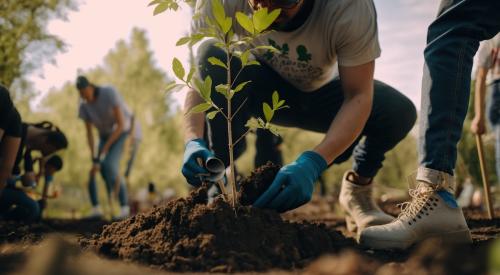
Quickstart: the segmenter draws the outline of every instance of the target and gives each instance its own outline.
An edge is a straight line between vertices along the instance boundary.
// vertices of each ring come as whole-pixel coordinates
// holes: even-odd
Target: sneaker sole
[[[434,238],[439,239],[448,244],[469,244],[473,242],[471,237],[470,230],[461,230],[459,231],[448,232],[437,234],[431,234],[424,237],[418,240],[411,242],[403,242],[397,241],[376,239],[370,240],[363,239],[363,236],[360,236],[360,245],[373,249],[385,250],[398,249],[402,250],[408,248],[414,244],[422,241],[426,239]]]

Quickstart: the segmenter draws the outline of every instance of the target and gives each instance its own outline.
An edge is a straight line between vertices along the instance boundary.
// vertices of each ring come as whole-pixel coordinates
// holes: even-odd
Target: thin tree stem
[[[234,113],[232,117],[230,118],[233,119],[243,106],[247,101],[248,100],[248,96],[243,102],[237,109]]]
[[[251,133],[251,129],[249,129],[243,134],[234,142],[234,146],[236,146],[236,144],[242,140],[250,131]]]
[[[227,122],[228,140],[230,168],[230,173],[229,182],[231,186],[232,190],[232,204],[233,208],[236,208],[236,186],[235,177],[234,154],[234,147],[232,133],[232,116],[231,99],[228,95],[227,100]],[[228,60],[227,65],[227,82],[229,88],[231,84],[231,66],[230,59],[231,61],[230,50],[227,46],[226,59]]]

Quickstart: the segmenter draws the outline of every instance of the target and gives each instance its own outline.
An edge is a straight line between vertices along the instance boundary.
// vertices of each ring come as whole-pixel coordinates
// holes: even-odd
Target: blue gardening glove
[[[314,184],[321,174],[327,167],[327,163],[324,158],[317,153],[312,151],[306,151],[300,155],[296,161],[281,168],[270,187],[254,202],[254,207],[275,209],[279,212],[284,212],[298,207],[310,201],[314,188]]]
[[[195,139],[188,142],[185,147],[184,157],[183,160],[182,173],[190,185],[199,186],[201,183],[199,174],[209,174],[208,170],[204,167],[199,165],[196,158],[200,158],[204,161],[209,157],[213,156],[213,154],[208,148],[204,140],[200,139]]]

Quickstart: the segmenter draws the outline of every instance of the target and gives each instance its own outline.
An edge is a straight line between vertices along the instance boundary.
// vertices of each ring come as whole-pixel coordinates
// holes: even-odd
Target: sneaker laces
[[[417,216],[422,209],[427,203],[429,198],[435,193],[435,189],[431,187],[424,183],[420,183],[417,187],[409,190],[409,194],[411,198],[410,202],[405,202],[397,205],[401,208],[401,212],[398,216],[398,219],[408,218],[409,219],[413,219]]]

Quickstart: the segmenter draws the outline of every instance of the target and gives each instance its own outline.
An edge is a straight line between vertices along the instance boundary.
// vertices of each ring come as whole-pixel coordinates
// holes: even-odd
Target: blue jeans
[[[137,153],[140,142],[140,140],[136,139],[135,138],[133,142],[131,145],[130,157],[128,161],[127,162],[125,173],[125,177],[128,178],[131,172]]]
[[[423,76],[421,108],[419,131],[419,160],[420,166],[416,179],[436,183],[444,176],[451,177],[456,163],[457,153],[457,144],[460,139],[469,99],[472,63],[480,41],[490,39],[500,31],[500,0],[442,0],[438,16],[428,28],[427,46],[424,52],[425,63]]]
[[[123,148],[128,135],[128,133],[123,133],[111,146],[107,154],[104,159],[100,164],[100,172],[105,182],[107,191],[109,196],[112,194],[115,184],[117,177],[120,177],[120,181],[119,200],[121,206],[126,206],[128,202],[127,201],[127,192],[123,177],[120,176],[119,172],[120,160],[123,152]],[[98,198],[95,176],[90,176],[88,187],[89,192],[92,206],[96,206],[99,205]],[[108,137],[100,137],[99,150],[100,151],[106,142]]]
[[[344,98],[340,79],[335,79],[313,92],[303,92],[290,84],[271,68],[262,63],[262,66],[251,66],[245,67],[238,77],[235,85],[248,80],[252,81],[245,89],[235,95],[232,100],[232,107],[235,111],[247,97],[249,99],[232,121],[233,140],[237,139],[247,131],[245,124],[252,117],[264,117],[262,111],[262,102],[271,102],[273,91],[277,91],[290,107],[276,112],[272,122],[278,125],[289,127],[295,127],[325,134],[342,105]],[[348,149],[335,159],[334,163],[338,163],[348,160],[353,154],[354,160],[354,170],[363,177],[373,177],[381,167],[386,153],[398,144],[412,128],[416,119],[416,111],[412,102],[406,97],[393,88],[379,81],[374,81],[374,96],[371,114],[360,136]],[[226,82],[226,70],[218,66],[212,65],[206,61],[208,57],[215,56],[224,62],[226,55],[220,48],[214,46],[208,42],[200,46],[199,53],[201,77],[211,76],[214,86]],[[210,123],[213,139],[213,149],[216,155],[228,166],[229,160],[227,146],[228,142],[226,121],[222,115],[217,115]],[[213,92],[212,96],[215,103],[225,109],[227,104],[225,97],[221,93]],[[234,147],[234,153],[236,158],[244,152],[246,145],[244,138]],[[231,66],[234,77],[241,67],[241,61],[234,57]],[[363,135],[365,139],[361,142]]]
[[[0,191],[0,216],[4,218],[9,220],[24,221],[30,222],[37,221],[40,217],[40,209],[39,205],[36,201],[32,199],[23,191],[19,189],[11,187],[7,187],[2,191]]]

